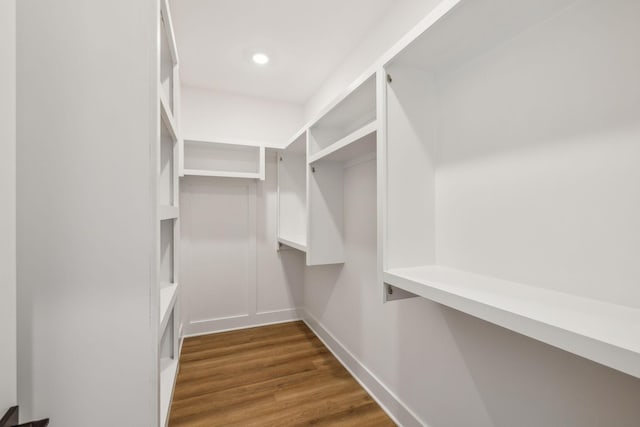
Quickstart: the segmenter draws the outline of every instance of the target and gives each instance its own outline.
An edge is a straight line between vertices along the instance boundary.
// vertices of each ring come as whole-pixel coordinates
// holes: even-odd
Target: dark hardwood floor
[[[191,426],[283,426],[309,425],[331,426],[395,426],[393,422],[378,405],[335,358],[302,321],[189,338],[184,341],[180,363],[180,368],[170,414],[170,427]]]

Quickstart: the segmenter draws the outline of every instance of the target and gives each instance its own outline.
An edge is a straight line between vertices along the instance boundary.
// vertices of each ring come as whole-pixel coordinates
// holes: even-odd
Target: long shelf
[[[184,169],[184,176],[197,176],[216,177],[239,178],[260,179],[264,179],[260,173],[244,172],[218,171],[202,170],[188,169]]]
[[[163,122],[165,126],[169,131],[173,140],[176,142],[178,141],[178,136],[177,127],[172,113],[169,107],[169,104],[162,90],[159,91],[160,96],[161,116]]]
[[[159,207],[159,217],[161,221],[165,220],[174,219],[178,218],[179,214],[179,208],[175,206],[163,205]]]
[[[160,327],[159,331],[161,337],[167,326],[171,313],[176,301],[178,284],[174,283],[168,283],[166,284],[162,284],[160,291],[160,302],[159,306],[160,314]]]
[[[283,237],[278,237],[278,242],[290,247],[301,251],[306,253],[307,249],[306,240],[304,236],[292,236],[287,238]]]
[[[376,132],[379,124],[375,120],[360,128],[338,141],[323,149],[317,153],[309,157],[308,163],[311,164],[321,160],[326,160],[342,162],[354,159],[375,151],[376,147]]]
[[[178,369],[178,359],[164,358],[160,360],[160,425],[162,427],[166,426],[171,404],[173,391]]]
[[[422,266],[418,267],[393,269],[384,272],[384,282],[391,285],[549,344],[634,376],[640,378],[640,309],[628,307],[471,273],[440,266]]]

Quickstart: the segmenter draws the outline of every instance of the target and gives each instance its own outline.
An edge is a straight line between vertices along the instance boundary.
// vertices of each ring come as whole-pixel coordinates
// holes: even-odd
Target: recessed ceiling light
[[[259,53],[255,53],[252,57],[253,62],[259,65],[266,65],[269,61],[270,60],[268,56],[264,53],[258,52]]]

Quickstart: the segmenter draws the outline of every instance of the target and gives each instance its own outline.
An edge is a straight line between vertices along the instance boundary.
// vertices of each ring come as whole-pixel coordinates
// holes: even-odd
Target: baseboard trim
[[[184,328],[184,338],[250,328],[294,321],[302,319],[299,309],[285,309],[273,311],[260,312],[254,315],[245,315],[214,319],[191,322],[186,324]]]
[[[402,427],[427,427],[415,414],[342,344],[339,340],[334,337],[319,321],[306,310],[301,310],[302,318],[307,325],[341,363],[392,419],[397,424]]]

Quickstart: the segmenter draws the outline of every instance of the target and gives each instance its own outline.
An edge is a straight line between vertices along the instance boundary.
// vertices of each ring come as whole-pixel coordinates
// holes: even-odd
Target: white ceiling
[[[177,41],[181,78],[185,85],[224,91],[301,104],[307,101],[320,86],[383,16],[396,0],[171,0],[170,4]],[[271,58],[271,62],[263,68],[252,63],[251,56],[256,51],[265,51]]]

